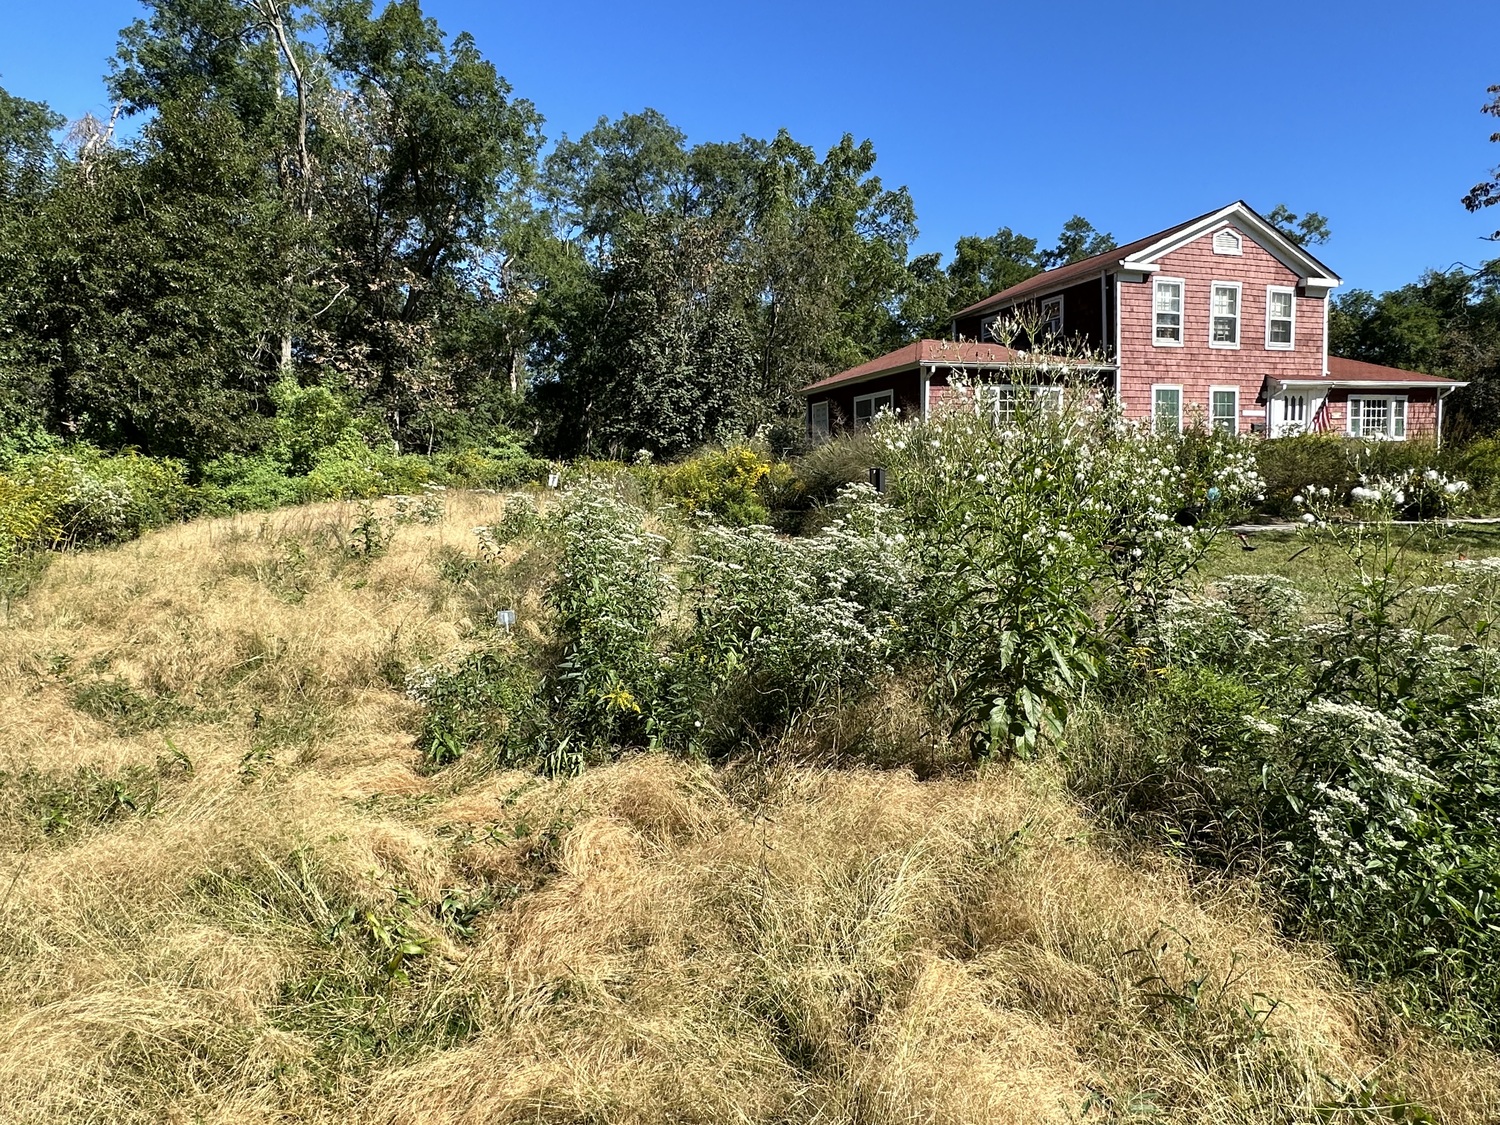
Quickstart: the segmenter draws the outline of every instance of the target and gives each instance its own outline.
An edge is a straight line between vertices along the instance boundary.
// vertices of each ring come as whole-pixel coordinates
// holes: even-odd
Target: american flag
[[[1328,432],[1331,428],[1331,417],[1328,397],[1324,397],[1321,401],[1313,415],[1311,427],[1313,432]]]

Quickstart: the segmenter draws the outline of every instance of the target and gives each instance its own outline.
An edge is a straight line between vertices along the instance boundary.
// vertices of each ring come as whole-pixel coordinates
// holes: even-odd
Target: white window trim
[[[854,397],[853,401],[854,425],[870,424],[879,415],[881,407],[875,404],[884,399],[886,408],[894,413],[895,407],[893,390],[884,390]],[[871,402],[870,418],[866,421],[861,423],[859,406],[863,402]]]
[[[1159,416],[1157,406],[1157,391],[1162,390],[1175,390],[1177,394],[1177,415],[1175,421],[1175,432],[1181,433],[1184,404],[1183,386],[1179,384],[1153,384],[1151,388],[1151,413],[1153,429],[1158,425]]]
[[[1211,385],[1209,389],[1208,406],[1208,421],[1210,428],[1215,427],[1214,408],[1214,393],[1224,392],[1231,393],[1234,397],[1234,407],[1232,417],[1232,425],[1229,432],[1238,435],[1240,428],[1241,395],[1239,386],[1219,385]]]
[[[1350,395],[1346,407],[1346,432],[1351,436],[1368,438],[1372,435],[1362,433],[1356,434],[1354,427],[1356,412],[1356,404],[1368,401],[1382,401],[1388,403],[1386,434],[1377,436],[1376,440],[1406,441],[1410,429],[1409,396],[1405,394],[1393,394],[1391,395]],[[1398,436],[1392,433],[1396,402],[1402,403],[1402,433]]]
[[[1276,433],[1272,436],[1279,436],[1293,430],[1300,432],[1308,431],[1313,410],[1312,405],[1312,395],[1305,390],[1284,390],[1274,398],[1280,416],[1276,421]],[[1289,416],[1292,404],[1300,399],[1301,417],[1293,419]]]
[[[999,321],[999,314],[991,314],[980,319],[978,338],[980,343],[989,343],[998,342],[992,330]]]
[[[825,438],[831,436],[830,403],[825,399],[810,404],[809,423],[810,434],[815,438]],[[821,410],[821,422],[819,416]]]
[[[1042,330],[1061,334],[1064,326],[1064,315],[1065,311],[1063,294],[1059,293],[1054,295],[1041,298],[1039,302],[1039,312],[1042,322],[1040,326]],[[1054,329],[1050,327],[1050,318],[1046,317],[1045,309],[1054,302],[1057,306],[1057,327]]]
[[[1154,346],[1163,347],[1181,347],[1185,346],[1186,328],[1187,298],[1185,279],[1170,277],[1158,277],[1153,280],[1152,291],[1152,341]],[[1173,283],[1179,287],[1179,313],[1178,336],[1176,340],[1158,338],[1156,333],[1157,327],[1157,286],[1163,283]]]
[[[1236,350],[1240,348],[1243,334],[1243,322],[1244,316],[1242,283],[1237,281],[1214,280],[1211,284],[1208,323],[1208,343],[1211,348],[1226,350]],[[1235,321],[1236,340],[1232,343],[1214,341],[1214,299],[1219,288],[1232,288],[1236,291],[1235,306],[1236,310]]]
[[[1283,286],[1268,286],[1266,290],[1265,347],[1269,350],[1294,350],[1296,335],[1296,313],[1297,299],[1295,287]],[[1285,293],[1291,296],[1291,309],[1289,341],[1283,344],[1271,341],[1271,296],[1275,293]]]
[[[1013,414],[1024,396],[1030,396],[1034,402],[1045,402],[1047,408],[1054,411],[1062,410],[1064,389],[1062,385],[1042,383],[1016,384],[986,383],[976,387],[975,400],[975,411],[982,417],[987,411],[991,421],[998,426],[1002,424],[1000,416],[1001,400],[1007,396],[1001,393],[1008,391]]]

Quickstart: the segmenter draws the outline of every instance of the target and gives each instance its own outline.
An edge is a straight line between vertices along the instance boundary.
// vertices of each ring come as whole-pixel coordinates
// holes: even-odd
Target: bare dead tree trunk
[[[298,212],[309,223],[313,216],[313,165],[308,143],[308,98],[304,73],[291,44],[279,0],[253,0],[254,8],[264,21],[277,42],[278,49],[292,78],[296,101],[296,159],[298,179],[295,199]],[[283,373],[291,371],[293,352],[293,312],[289,305],[280,343],[280,366]],[[289,298],[294,291],[294,277],[287,276],[286,287]]]

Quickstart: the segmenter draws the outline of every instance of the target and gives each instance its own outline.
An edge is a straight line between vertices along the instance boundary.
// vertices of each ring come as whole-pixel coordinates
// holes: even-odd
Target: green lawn
[[[1200,566],[1199,573],[1205,581],[1232,574],[1280,574],[1302,585],[1312,584],[1330,575],[1330,567],[1348,566],[1348,557],[1325,536],[1320,544],[1304,532],[1288,530],[1251,532],[1247,538],[1254,550],[1245,550],[1236,536],[1227,532],[1219,537]],[[1396,541],[1413,565],[1464,557],[1475,558],[1500,554],[1500,525],[1459,525],[1445,532],[1423,527],[1396,527]]]

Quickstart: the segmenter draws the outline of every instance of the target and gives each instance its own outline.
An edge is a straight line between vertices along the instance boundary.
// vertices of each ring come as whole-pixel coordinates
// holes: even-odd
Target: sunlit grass
[[[1486,1123],[1500,1117],[1500,1064],[1404,1030],[1314,948],[1283,943],[1243,887],[1196,888],[1173,861],[1127,862],[1106,848],[1045,767],[912,773],[932,752],[912,745],[904,763],[884,724],[883,769],[798,766],[797,746],[722,768],[636,755],[568,782],[476,768],[420,773],[403,670],[478,644],[501,603],[527,606],[520,628],[536,628],[536,591],[495,587],[469,566],[473,527],[498,517],[504,497],[457,494],[441,523],[401,525],[382,554],[355,558],[343,544],[359,510],[335,505],[172,528],[121,548],[55,560],[0,637],[0,1119],[9,1122],[977,1122],[1101,1121],[1272,1122],[1363,1119],[1353,1106],[1409,1098],[1445,1121]],[[1255,553],[1221,542],[1213,566],[1287,566],[1294,541],[1260,536]]]

